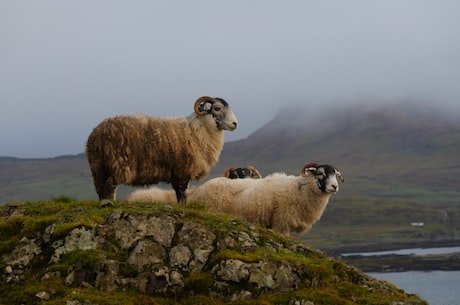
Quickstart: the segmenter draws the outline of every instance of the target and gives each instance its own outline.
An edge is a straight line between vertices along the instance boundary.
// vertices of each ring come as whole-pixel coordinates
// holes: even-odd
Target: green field
[[[374,245],[376,249],[385,248],[392,244],[411,244],[447,241],[455,242],[456,239],[460,245],[460,206],[432,206],[399,199],[391,200],[381,200],[365,198],[340,198],[330,202],[319,222],[306,234],[298,237],[319,249],[330,249],[344,247],[358,247],[366,245]],[[424,226],[413,226],[412,222],[422,222]]]

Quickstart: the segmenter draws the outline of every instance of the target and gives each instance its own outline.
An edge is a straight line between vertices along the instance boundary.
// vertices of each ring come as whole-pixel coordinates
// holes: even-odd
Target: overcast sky
[[[243,138],[270,120],[284,103],[305,103],[315,107],[331,107],[354,100],[377,101],[420,99],[448,107],[460,102],[460,1],[432,0],[333,1],[213,0],[176,1],[54,0],[27,1],[0,0],[0,156],[31,157],[50,157],[83,152],[88,133],[104,118],[120,114],[141,113],[157,116],[179,116],[191,114],[195,100],[202,95],[218,96],[228,100],[239,120],[239,128],[233,132],[226,132],[226,141]]]

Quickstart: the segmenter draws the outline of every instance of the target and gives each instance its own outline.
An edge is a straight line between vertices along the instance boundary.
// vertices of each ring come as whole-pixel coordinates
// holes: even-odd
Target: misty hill
[[[339,194],[344,197],[353,196],[380,198],[403,198],[429,204],[459,204],[460,192],[460,124],[451,117],[428,108],[407,104],[403,105],[393,104],[379,107],[362,107],[336,108],[322,113],[304,106],[292,106],[282,109],[277,116],[245,139],[226,143],[218,164],[213,168],[210,177],[221,175],[225,167],[252,165],[257,167],[264,176],[277,170],[297,175],[304,164],[309,162],[332,163],[340,169],[346,180]],[[48,159],[30,159],[0,158],[0,203],[22,200],[43,200],[62,195],[67,195],[79,199],[96,199],[88,166],[84,154]],[[119,198],[131,190],[121,189]]]
[[[63,195],[71,196],[75,198],[84,198],[94,196],[91,177],[87,160],[83,153],[72,156],[64,156],[46,159],[23,159],[8,157],[0,157],[0,204],[5,202],[36,200],[44,200]]]
[[[309,111],[307,107],[289,107],[281,110],[275,118],[245,139],[226,144],[219,163],[215,170],[220,173],[226,166],[255,165],[264,175],[276,171],[284,171],[297,175],[303,165],[309,162],[328,163],[335,164],[341,171],[346,181],[341,190],[341,196],[367,196],[377,198],[408,198],[423,202],[442,204],[447,203],[459,203],[460,169],[460,124],[448,115],[425,108],[418,108],[413,105],[391,105],[368,109],[361,107],[333,110],[322,113]]]

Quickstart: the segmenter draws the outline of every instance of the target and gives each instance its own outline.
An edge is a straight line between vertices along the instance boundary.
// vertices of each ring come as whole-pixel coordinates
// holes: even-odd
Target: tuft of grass
[[[69,196],[63,195],[60,196],[52,198],[52,201],[62,203],[71,203],[76,201],[77,200]]]
[[[214,284],[214,277],[212,274],[203,272],[192,272],[188,277],[184,279],[184,290],[189,294],[197,295],[198,294],[204,295],[208,294],[209,290]]]

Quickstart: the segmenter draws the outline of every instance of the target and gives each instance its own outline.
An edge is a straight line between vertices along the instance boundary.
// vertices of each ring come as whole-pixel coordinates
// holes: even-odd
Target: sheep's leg
[[[96,186],[96,189],[99,196],[100,204],[99,202],[99,207],[105,207],[114,206],[113,202],[116,198],[116,192],[118,185],[114,184],[113,177],[108,177],[105,181],[104,185],[100,186]]]
[[[184,183],[173,183],[172,185],[174,190],[175,190],[177,201],[178,203],[182,204],[186,203],[186,191],[188,187],[188,183],[189,183],[188,181]]]

